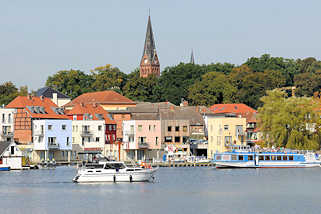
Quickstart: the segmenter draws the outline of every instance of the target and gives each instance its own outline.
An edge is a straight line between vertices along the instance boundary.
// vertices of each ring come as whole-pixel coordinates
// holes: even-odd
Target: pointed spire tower
[[[146,35],[145,41],[143,54],[140,65],[140,77],[144,77],[143,78],[147,77],[152,74],[155,74],[156,76],[160,76],[160,66],[158,58],[156,51],[156,48],[153,34],[150,16],[149,14],[148,21]]]
[[[194,58],[193,49],[192,49],[190,61],[191,64],[194,64]]]

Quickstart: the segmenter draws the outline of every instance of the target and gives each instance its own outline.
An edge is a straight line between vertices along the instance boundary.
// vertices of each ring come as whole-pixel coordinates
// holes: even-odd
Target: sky
[[[53,1],[33,0],[28,1],[14,0],[0,0],[0,84],[10,80],[18,87],[26,85],[33,90],[45,86],[46,79],[60,70],[78,69],[87,73],[96,67],[109,64],[128,74],[138,67],[142,56],[148,16],[150,10],[153,31],[157,50],[162,70],[166,67],[189,61],[192,48],[194,52],[195,62],[199,64],[222,63],[227,62],[239,65],[252,56],[258,57],[266,53],[277,56],[295,59],[309,57],[321,58],[321,29],[320,25],[321,15],[321,0],[271,0],[267,1],[249,0],[163,0],[159,1],[145,0],[96,0],[92,1],[84,0],[57,0]]]

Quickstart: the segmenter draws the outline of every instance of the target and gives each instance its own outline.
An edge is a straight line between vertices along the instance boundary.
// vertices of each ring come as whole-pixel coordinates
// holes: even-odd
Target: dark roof
[[[145,53],[148,57],[149,62],[153,62],[154,60],[154,56],[156,55],[156,51],[155,42],[154,40],[152,28],[150,16],[148,18],[148,21],[146,35],[144,47],[143,56],[144,57]]]
[[[8,147],[11,143],[12,142],[0,142],[0,154],[1,156]]]
[[[57,93],[57,98],[71,98],[54,89],[49,87],[44,87],[39,89],[38,89],[36,93],[37,98],[38,97],[43,96],[49,98],[53,98],[53,93]]]

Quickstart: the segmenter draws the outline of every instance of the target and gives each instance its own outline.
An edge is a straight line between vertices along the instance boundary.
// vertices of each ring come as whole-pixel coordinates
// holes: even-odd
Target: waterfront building
[[[18,96],[5,107],[8,108],[13,108],[17,110],[14,116],[14,141],[18,142],[20,147],[25,151],[28,151],[29,158],[34,162],[39,162],[43,160],[54,159],[58,161],[68,161],[70,157],[70,153],[72,148],[71,141],[71,122],[65,114],[64,116],[64,110],[60,108],[48,98],[44,97]]]
[[[123,120],[130,120],[131,116],[130,112],[129,112],[128,108],[136,106],[136,103],[126,97],[125,97],[114,91],[110,90],[108,91],[92,92],[83,94],[74,99],[68,103],[64,106],[66,110],[70,110],[77,104],[83,103],[84,104],[96,104],[100,106],[110,114],[112,118],[116,123],[117,127],[116,133],[118,142],[122,142],[123,135],[122,124]]]
[[[15,109],[9,109],[1,107],[0,110],[0,141],[9,141],[7,142],[13,141],[14,131],[14,115],[16,111]]]
[[[144,46],[143,55],[141,59],[140,66],[140,77],[145,78],[149,76],[150,75],[155,75],[159,77],[160,75],[160,65],[158,57],[156,50],[156,47],[153,34],[150,16],[149,15],[148,20],[147,28]]]
[[[88,154],[96,154],[100,153],[106,156],[118,157],[118,152],[116,142],[116,122],[112,119],[111,115],[100,106],[96,104],[85,104],[81,103],[75,105],[71,111],[65,112],[72,121],[72,131],[73,153],[73,159],[77,159],[88,158]]]
[[[22,169],[22,154],[21,150],[17,147],[16,143],[12,141],[2,141],[4,142],[0,142],[0,170],[3,169],[9,168],[12,169]]]
[[[207,156],[212,158],[214,153],[219,153],[231,150],[236,146],[247,146],[246,139],[246,118],[239,117],[234,114],[227,114],[222,113],[222,114],[207,114],[208,134],[208,152]]]
[[[247,144],[250,146],[254,146],[256,142],[258,142],[259,138],[259,134],[256,123],[256,119],[257,111],[254,109],[244,104],[215,104],[210,107],[210,109],[213,113],[214,114],[235,114],[236,116],[246,118],[246,134]]]
[[[133,160],[160,160],[161,140],[161,123],[159,119],[143,119],[135,118],[135,120],[123,121],[124,132],[123,137],[124,135],[124,143],[123,148],[126,152],[126,157]]]
[[[52,88],[48,87],[45,87],[41,88],[36,91],[36,96],[38,97],[42,97],[40,96],[46,97],[52,100],[56,105],[60,107],[66,104],[71,101],[70,97]]]

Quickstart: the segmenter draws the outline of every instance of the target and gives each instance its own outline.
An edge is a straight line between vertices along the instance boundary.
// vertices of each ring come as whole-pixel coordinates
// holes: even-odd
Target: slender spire
[[[151,63],[156,52],[155,44],[153,34],[151,22],[150,15],[148,17],[148,21],[146,35],[144,48],[143,57],[146,54],[148,57],[148,59]]]
[[[194,58],[193,49],[192,49],[190,61],[191,64],[194,64]]]

